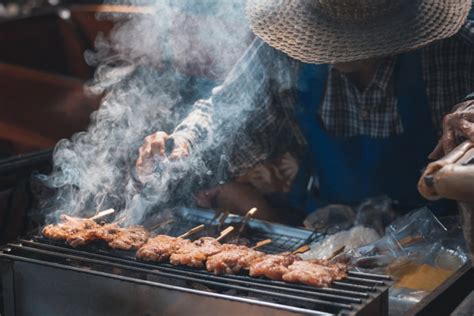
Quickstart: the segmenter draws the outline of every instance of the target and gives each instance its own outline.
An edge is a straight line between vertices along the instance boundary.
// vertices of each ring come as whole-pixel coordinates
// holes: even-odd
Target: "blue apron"
[[[288,197],[290,206],[310,212],[327,204],[338,203],[349,205],[355,205],[367,198],[384,195],[399,202],[401,207],[407,211],[427,203],[418,193],[417,182],[422,170],[428,162],[427,157],[436,144],[438,137],[432,123],[422,72],[420,52],[416,51],[400,55],[396,61],[395,72],[395,94],[397,98],[398,111],[404,128],[403,134],[382,138],[373,138],[365,136],[358,136],[346,138],[333,136],[326,132],[317,112],[324,96],[328,74],[328,65],[303,64],[298,83],[298,92],[299,100],[295,112],[296,117],[308,143],[308,148]],[[308,192],[307,186],[310,175],[316,175],[319,182],[319,193],[316,197]]]

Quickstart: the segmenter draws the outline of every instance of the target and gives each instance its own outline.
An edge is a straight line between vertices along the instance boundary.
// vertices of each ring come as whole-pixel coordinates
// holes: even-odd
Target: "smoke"
[[[181,161],[158,160],[156,172],[143,183],[135,176],[135,162],[144,137],[156,131],[172,132],[174,128],[189,112],[194,101],[200,98],[208,98],[213,85],[220,83],[249,43],[249,29],[244,16],[244,0],[157,0],[147,6],[148,14],[100,14],[99,19],[113,19],[116,25],[109,36],[98,34],[95,52],[86,52],[85,57],[88,63],[97,66],[95,77],[88,87],[91,92],[105,94],[99,109],[92,114],[88,129],[58,143],[54,152],[54,164],[52,174],[40,176],[43,182],[56,191],[54,197],[44,202],[43,207],[51,211],[53,215],[66,212],[73,215],[86,217],[110,207],[121,210],[129,223],[139,223],[153,210],[191,202],[196,186],[203,185],[211,178],[220,179],[219,171],[228,159],[219,149],[224,144],[228,145],[246,120],[254,95],[249,92],[242,91],[243,95],[227,97],[229,103],[225,111],[213,113],[216,122],[213,134],[208,136],[208,142],[193,151],[190,157]],[[215,157],[209,157],[209,152],[215,152]]]

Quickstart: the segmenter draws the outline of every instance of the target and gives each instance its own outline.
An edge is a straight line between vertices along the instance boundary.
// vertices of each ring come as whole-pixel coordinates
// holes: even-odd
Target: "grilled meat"
[[[203,268],[205,263],[207,270],[216,274],[232,274],[237,273],[243,269],[249,269],[249,275],[255,277],[264,276],[270,279],[321,287],[328,286],[331,282],[347,277],[347,266],[339,263],[331,263],[325,260],[303,260],[297,255],[290,253],[284,253],[273,255],[268,255],[245,246],[234,244],[222,244],[214,238],[204,237],[192,242],[187,239],[162,235],[149,238],[149,232],[140,226],[123,228],[116,224],[99,225],[92,220],[61,215],[61,224],[46,226],[43,230],[43,235],[48,238],[59,240],[65,240],[73,247],[87,244],[94,240],[103,240],[112,248],[125,250],[138,249],[137,258],[146,261],[159,262],[169,259],[172,265],[184,265],[197,268]]]
[[[158,235],[154,237],[149,239],[143,246],[139,248],[137,254],[137,258],[146,261],[159,262],[167,260],[173,253],[186,244],[190,243],[192,242],[187,239],[177,237],[173,237],[165,235]]]
[[[208,257],[220,252],[222,248],[222,244],[214,238],[208,237],[203,237],[193,242],[186,244],[182,246],[175,252],[170,256],[170,260],[171,264],[176,265],[186,265],[191,267],[200,268],[204,267],[204,263]]]
[[[265,276],[270,279],[277,280],[281,280],[283,275],[288,272],[288,267],[296,261],[302,260],[296,255],[291,253],[284,253],[280,254],[272,255],[267,255],[258,258],[251,263],[249,272],[250,276],[256,277],[261,276]]]
[[[345,265],[337,263],[330,263],[324,260],[311,260],[307,261],[295,261],[288,267],[287,272],[282,275],[282,280],[293,283],[298,283],[320,287],[325,287],[335,280],[339,280],[347,276],[347,268]]]
[[[207,258],[206,266],[207,270],[216,274],[221,274],[225,273],[230,274],[238,273],[242,269],[248,269],[253,261],[258,258],[264,256],[264,253],[259,251],[254,250],[245,246],[229,244],[224,244],[220,252]]]
[[[82,232],[88,230],[96,228],[99,226],[95,221],[88,219],[72,217],[64,214],[59,217],[63,221],[58,224],[50,224],[43,228],[42,233],[45,237],[56,240],[67,240],[71,236]]]
[[[123,232],[124,228],[120,227],[118,224],[114,223],[109,223],[111,224],[105,224],[99,227],[95,230],[95,237],[108,243],[112,242],[112,241],[120,236]]]
[[[149,237],[149,232],[143,228],[145,227],[139,226],[133,226],[135,227],[122,228],[115,238],[108,242],[109,246],[115,249],[125,250],[138,249],[145,244]]]
[[[87,244],[95,240],[102,240],[108,243],[112,248],[126,250],[137,249],[145,243],[148,238],[149,234],[143,227],[139,226],[128,228],[122,228],[116,224],[106,224],[102,226],[90,219],[76,218],[65,215],[61,215],[62,223],[54,225],[49,225],[44,228],[42,232],[45,237],[57,240],[66,240],[70,246],[75,247]]]
[[[95,240],[102,240],[107,242],[111,242],[121,234],[124,229],[119,226],[113,223],[111,224],[97,225],[90,229],[84,229],[72,234],[67,237],[67,242],[70,246],[75,247],[85,245]]]
[[[66,240],[66,241],[70,246],[75,247],[86,245],[93,241],[97,239],[95,235],[95,229],[85,229],[69,235]]]
[[[233,244],[237,245],[248,246],[251,244],[249,240],[246,238],[242,238],[244,237],[236,236],[238,237],[234,237],[226,238],[227,244]]]

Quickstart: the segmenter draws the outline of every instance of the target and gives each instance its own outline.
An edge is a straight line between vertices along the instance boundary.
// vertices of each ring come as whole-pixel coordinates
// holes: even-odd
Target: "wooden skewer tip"
[[[271,239],[268,239],[261,241],[257,243],[257,244],[250,248],[255,249],[256,249],[266,245],[272,243],[272,240]]]
[[[97,214],[90,218],[90,219],[95,220],[100,218],[114,213],[115,211],[115,210],[111,208],[106,210],[105,210],[97,213]]]
[[[308,245],[304,245],[302,246],[297,249],[293,251],[293,254],[298,254],[303,253],[309,250],[310,248],[310,246]]]
[[[222,239],[228,235],[228,234],[234,230],[234,227],[232,226],[230,226],[228,227],[221,232],[218,238],[215,239],[218,241]]]
[[[253,216],[257,211],[258,209],[254,207],[255,208],[250,209],[246,214],[244,217],[244,218],[248,218]]]
[[[191,229],[185,233],[177,237],[180,238],[184,238],[189,237],[189,236],[202,230],[205,226],[206,225],[202,224]]]

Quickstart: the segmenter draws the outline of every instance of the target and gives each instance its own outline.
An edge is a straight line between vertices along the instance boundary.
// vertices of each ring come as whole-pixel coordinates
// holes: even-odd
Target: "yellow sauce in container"
[[[415,290],[432,291],[443,283],[448,277],[454,273],[454,270],[439,268],[426,264],[421,264],[410,262],[399,266],[391,271],[394,278],[398,279],[394,287],[402,288],[406,288]]]

